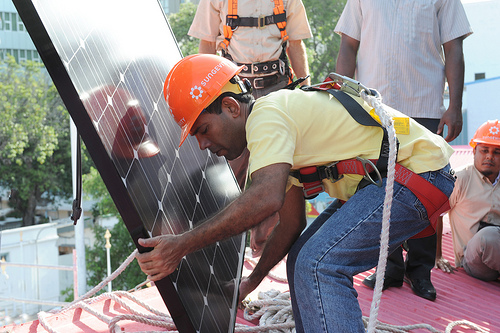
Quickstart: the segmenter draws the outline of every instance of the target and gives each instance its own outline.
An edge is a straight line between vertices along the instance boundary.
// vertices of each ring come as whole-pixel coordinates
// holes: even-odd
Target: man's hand
[[[186,254],[184,253],[182,244],[179,241],[178,236],[172,235],[163,235],[147,239],[139,239],[138,241],[141,246],[146,247],[153,247],[152,251],[137,254],[136,257],[142,271],[147,275],[149,280],[153,281],[157,281],[162,279],[175,271],[181,260]]]
[[[440,258],[436,260],[436,267],[442,270],[443,272],[448,273],[454,273],[454,269],[455,270],[457,269],[453,267],[448,260],[443,258]]]
[[[445,139],[448,143],[455,139],[459,135],[462,130],[463,121],[462,116],[461,109],[450,106],[446,112],[443,115],[438,126],[437,134],[442,134],[444,129],[445,124],[448,128],[448,132]]]
[[[258,283],[256,286],[249,277],[243,277],[240,282],[239,289],[238,304],[239,304],[245,299],[247,295],[253,291],[254,289],[258,287]]]

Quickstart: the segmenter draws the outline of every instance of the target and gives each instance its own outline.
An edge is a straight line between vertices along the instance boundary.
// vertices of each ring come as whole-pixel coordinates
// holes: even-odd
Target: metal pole
[[[84,233],[84,215],[82,211],[82,217],[80,221],[75,225],[75,247],[77,254],[77,263],[78,285],[78,292],[83,295],[87,292],[86,275],[85,250]],[[72,157],[72,163],[73,197],[76,198],[76,169],[77,165],[76,160],[77,134],[77,130],[72,120],[70,120],[71,147]]]
[[[76,249],[73,249],[72,253],[73,257],[73,270],[74,288],[74,300],[78,299],[79,295],[78,286],[78,277],[77,258],[77,254]]]
[[[106,247],[107,259],[107,276],[109,277],[111,274],[111,268],[110,255],[110,251],[111,245],[109,240],[111,236],[109,229],[107,229],[104,236],[106,240],[105,249]],[[108,292],[111,292],[112,290],[112,281],[109,281],[108,286]]]

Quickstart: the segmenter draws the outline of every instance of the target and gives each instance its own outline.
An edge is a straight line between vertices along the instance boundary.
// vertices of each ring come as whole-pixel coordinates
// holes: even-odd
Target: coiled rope
[[[40,323],[44,329],[51,333],[67,333],[58,331],[49,324],[49,317],[67,312],[73,309],[81,309],[93,315],[108,325],[109,332],[123,332],[118,324],[121,321],[133,321],[164,329],[160,331],[144,331],[135,333],[155,333],[164,332],[179,333],[170,315],[155,309],[134,296],[131,292],[137,290],[148,282],[147,280],[129,291],[116,291],[109,293],[104,293],[96,297],[90,298],[119,275],[135,258],[137,250],[134,250],[118,269],[91,290],[59,311],[39,312],[38,317]],[[251,326],[236,324],[235,333],[258,332],[283,333],[295,333],[295,328],[289,292],[282,293],[276,289],[258,293],[258,299],[249,301],[245,306],[244,317],[247,321],[259,320],[259,326]],[[403,326],[396,326],[376,321],[374,333],[406,333],[416,329],[426,329],[433,333],[442,333],[429,325],[422,324]],[[103,314],[92,308],[92,304],[109,299],[112,300],[131,313],[129,314],[119,315],[112,317]],[[465,320],[449,323],[444,333],[451,333],[455,326],[465,326],[482,333],[487,333],[477,325]],[[142,312],[132,309],[124,298],[146,309],[149,313]],[[367,328],[369,319],[363,316],[363,321]],[[286,281],[286,278],[276,277],[274,279]]]

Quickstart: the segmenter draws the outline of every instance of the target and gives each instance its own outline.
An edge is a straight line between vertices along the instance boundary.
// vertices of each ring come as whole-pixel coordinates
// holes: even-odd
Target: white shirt
[[[381,93],[384,103],[412,117],[440,119],[445,111],[443,103],[445,80],[443,51],[441,45],[456,38],[470,35],[472,31],[460,0],[399,0],[395,1],[383,0],[348,0],[334,31],[360,41],[357,59],[357,79],[366,86],[377,89]]]

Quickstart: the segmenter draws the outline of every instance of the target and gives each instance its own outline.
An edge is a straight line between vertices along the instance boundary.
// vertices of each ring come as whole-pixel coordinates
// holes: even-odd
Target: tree
[[[317,83],[322,82],[329,73],[335,71],[336,60],[340,45],[340,36],[333,32],[347,0],[323,1],[325,0],[303,0],[312,32],[312,38],[304,40],[306,46],[308,57],[312,83]]]
[[[118,212],[114,203],[98,172],[95,168],[91,168],[90,172],[83,177],[83,187],[86,194],[98,199],[97,203],[93,208],[93,216],[100,216],[111,215],[119,217],[119,222],[110,230],[111,236],[110,240],[111,246],[110,250],[111,266],[112,271],[116,270],[127,258],[136,247]],[[96,239],[92,247],[86,248],[86,261],[88,276],[88,284],[94,286],[98,284],[107,277],[107,267],[103,264],[107,260],[106,255],[105,240],[104,236],[106,229],[96,223],[93,228]],[[114,290],[129,290],[146,280],[146,276],[141,270],[136,260],[134,261],[112,282]],[[105,288],[100,293],[107,291]]]
[[[183,56],[199,53],[198,52],[199,39],[189,36],[188,33],[189,29],[196,13],[197,5],[190,2],[180,3],[180,11],[169,15],[168,20]]]
[[[12,204],[19,216],[22,216],[23,226],[35,224],[35,210],[37,205],[42,199],[42,195],[50,202],[56,196],[68,197],[71,192],[71,155],[69,133],[69,116],[55,87],[40,63],[29,61],[18,64],[10,55],[6,60],[0,62],[0,101],[2,116],[0,120],[0,185],[12,190]]]

